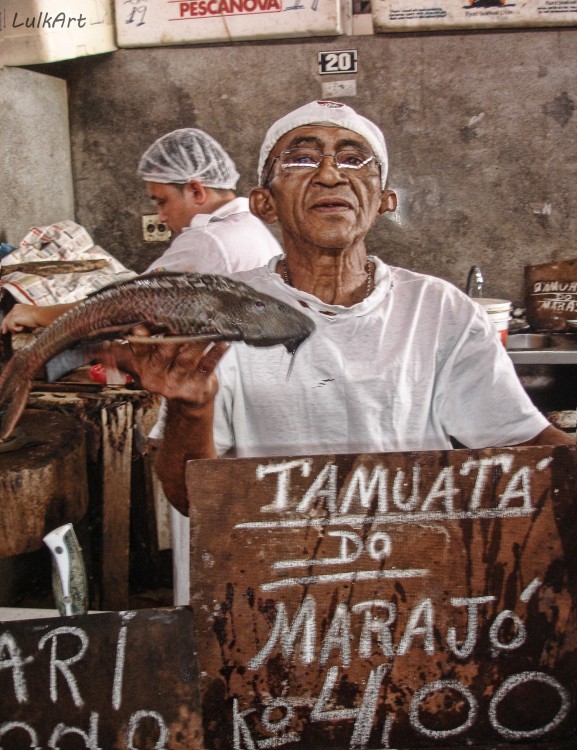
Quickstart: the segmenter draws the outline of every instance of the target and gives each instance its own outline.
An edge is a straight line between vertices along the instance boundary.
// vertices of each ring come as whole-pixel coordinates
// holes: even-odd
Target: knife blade
[[[109,264],[108,259],[93,259],[89,260],[69,261],[33,261],[18,263],[5,262],[2,266],[0,275],[5,276],[15,272],[48,277],[58,274],[83,273],[90,272],[101,269]]]
[[[104,341],[81,343],[70,349],[64,350],[56,355],[46,362],[45,367],[46,379],[48,383],[54,383],[65,375],[81,367],[96,362],[102,365],[106,375],[105,382],[109,385],[125,385],[131,380],[126,372],[120,370],[117,361],[117,356],[123,347],[128,345],[127,340],[118,340],[114,342]],[[111,347],[112,342],[116,344],[116,348]]]
[[[45,363],[46,378],[49,383],[53,383],[68,373],[92,362],[103,354],[103,348],[101,344],[81,344],[73,348],[65,350],[56,355]]]

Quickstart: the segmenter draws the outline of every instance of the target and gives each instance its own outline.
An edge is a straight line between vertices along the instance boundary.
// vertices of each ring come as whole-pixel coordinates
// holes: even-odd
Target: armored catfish
[[[91,295],[44,329],[31,344],[16,351],[0,375],[0,405],[5,405],[0,431],[0,442],[10,436],[26,404],[34,373],[55,355],[85,339],[100,339],[128,332],[137,324],[146,324],[155,332],[164,332],[163,343],[183,336],[200,341],[243,341],[251,346],[266,347],[281,344],[292,354],[314,330],[314,323],[306,314],[270,296],[259,293],[246,284],[225,277],[192,273],[187,274],[163,272],[151,274],[108,286]]]

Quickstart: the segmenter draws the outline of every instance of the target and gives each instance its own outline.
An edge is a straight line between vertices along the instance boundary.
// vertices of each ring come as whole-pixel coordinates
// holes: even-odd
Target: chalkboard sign
[[[559,446],[491,450],[246,459],[188,462],[187,485],[191,507],[191,601],[197,634],[204,746],[216,750],[388,748],[497,747],[575,748],[577,744],[577,675],[575,447]]]
[[[154,748],[176,750],[202,747],[195,646],[191,611],[187,608],[169,608],[8,622],[0,622],[0,748],[8,750],[61,748],[65,750],[130,750]]]
[[[535,265],[525,266],[526,309],[527,319],[533,329],[539,331],[564,331],[568,329],[567,320],[577,320],[577,259],[573,259]]]

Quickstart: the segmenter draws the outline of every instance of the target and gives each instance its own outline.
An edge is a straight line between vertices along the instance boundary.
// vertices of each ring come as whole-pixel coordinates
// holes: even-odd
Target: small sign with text
[[[319,74],[324,75],[350,73],[357,73],[357,50],[341,50],[339,51],[318,52]]]

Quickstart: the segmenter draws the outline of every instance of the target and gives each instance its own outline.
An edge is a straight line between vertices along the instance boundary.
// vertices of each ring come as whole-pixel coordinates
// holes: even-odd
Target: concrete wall
[[[74,219],[74,210],[66,82],[54,77],[16,68],[0,68],[0,133],[1,163],[0,180],[0,240],[16,245],[32,225],[42,226],[65,218]]]
[[[240,187],[245,194],[254,183],[258,148],[267,126],[277,117],[312,98],[325,98],[323,83],[354,78],[358,94],[345,100],[382,125],[389,143],[391,165],[389,185],[399,192],[400,208],[393,220],[382,217],[369,236],[369,249],[391,263],[444,277],[462,287],[473,262],[482,266],[486,281],[485,295],[510,298],[519,303],[523,298],[523,267],[527,264],[577,256],[576,159],[577,29],[388,35],[197,47],[131,49],[39,69],[65,76],[69,85],[72,151],[77,220],[86,226],[97,242],[139,272],[163,249],[141,240],[141,214],[154,212],[134,171],[140,154],[158,135],[178,127],[193,126],[208,130],[230,150],[242,175]],[[354,76],[320,76],[317,71],[317,51],[357,48],[360,71]]]

